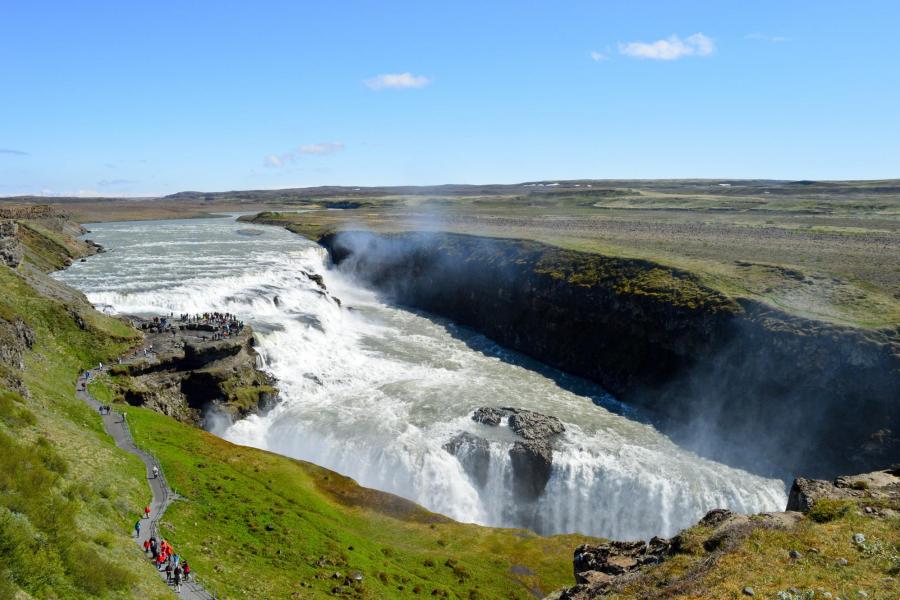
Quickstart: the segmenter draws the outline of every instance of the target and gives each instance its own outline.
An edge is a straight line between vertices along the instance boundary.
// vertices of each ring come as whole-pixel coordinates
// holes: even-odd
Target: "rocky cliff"
[[[874,469],[900,459],[900,331],[864,331],[793,317],[754,301],[732,299],[703,286],[693,274],[648,262],[569,251],[532,242],[445,234],[414,233],[378,235],[362,232],[344,232],[320,238],[337,265],[397,302],[445,316],[481,332],[500,343],[568,372],[596,381],[622,399],[651,409],[661,427],[683,444],[713,458],[784,478],[798,472],[826,476]]]
[[[0,262],[14,269],[18,267],[21,262],[23,255],[23,248],[18,239],[18,226],[16,222],[11,220],[0,219]]]
[[[213,327],[208,329],[194,324],[184,324],[162,329],[152,322],[134,320],[145,333],[145,346],[122,364],[114,366],[112,371],[118,394],[129,404],[143,406],[196,425],[210,425],[209,419],[222,415],[234,420],[267,408],[276,398],[274,382],[258,368],[252,329],[247,325],[238,333],[219,340]]]

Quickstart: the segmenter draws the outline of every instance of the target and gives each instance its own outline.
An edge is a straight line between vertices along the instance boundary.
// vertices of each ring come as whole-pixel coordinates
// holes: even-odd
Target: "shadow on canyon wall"
[[[358,231],[327,235],[321,241],[338,267],[384,295],[388,300],[443,316],[564,373],[552,377],[562,385],[577,385],[566,377],[569,373],[597,383],[628,404],[650,409],[653,423],[680,444],[707,457],[768,476],[789,478],[797,474],[820,477],[880,468],[900,459],[900,347],[898,331],[866,332],[793,317],[751,300],[734,301],[701,285],[692,274],[640,260],[613,258],[559,249],[532,242],[436,233],[376,234]],[[520,360],[458,331],[458,337],[509,362]]]

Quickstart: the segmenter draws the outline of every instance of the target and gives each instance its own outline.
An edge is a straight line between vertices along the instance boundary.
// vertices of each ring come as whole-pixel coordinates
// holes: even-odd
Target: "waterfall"
[[[506,351],[493,351],[490,342],[441,320],[392,306],[329,267],[322,248],[280,229],[261,228],[258,237],[237,234],[248,227],[225,218],[157,223],[115,223],[92,225],[94,239],[111,250],[56,275],[85,292],[91,301],[121,314],[232,311],[254,327],[261,366],[277,378],[281,401],[271,411],[236,422],[211,425],[224,439],[320,464],[356,479],[360,484],[394,493],[458,520],[496,526],[528,527],[540,533],[580,532],[625,540],[672,534],[693,523],[709,509],[722,507],[744,512],[783,510],[786,500],[784,484],[706,460],[678,447],[653,427],[613,411],[615,400],[586,381],[575,392]],[[560,418],[567,429],[555,442],[552,470],[543,492],[534,500],[517,497],[509,454],[514,438],[507,428],[490,428],[471,421],[472,410],[482,406],[517,406]],[[479,475],[465,449],[452,455],[444,446],[463,430],[486,440],[489,457]],[[309,275],[323,275],[325,290]]]

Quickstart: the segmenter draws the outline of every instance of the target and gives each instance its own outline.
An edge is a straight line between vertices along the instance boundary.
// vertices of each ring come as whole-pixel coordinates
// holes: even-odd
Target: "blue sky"
[[[190,190],[256,189],[330,184],[363,185],[511,182],[540,179],[592,178],[742,177],[832,179],[900,177],[900,3],[893,1],[729,2],[496,1],[466,2],[48,2],[10,0],[0,5],[0,193],[151,195]]]

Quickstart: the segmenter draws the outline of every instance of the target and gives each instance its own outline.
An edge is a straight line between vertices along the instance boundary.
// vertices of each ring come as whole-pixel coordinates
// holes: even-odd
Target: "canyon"
[[[596,381],[623,400],[652,409],[663,428],[679,442],[704,455],[762,473],[786,477],[800,473],[825,477],[883,467],[900,458],[900,345],[897,330],[868,331],[791,316],[768,305],[745,299],[735,300],[706,287],[688,272],[640,260],[624,259],[560,249],[535,242],[438,233],[375,234],[361,230],[327,234],[319,239],[339,268],[376,289],[392,301],[441,315],[479,331],[498,342],[567,372]]]

